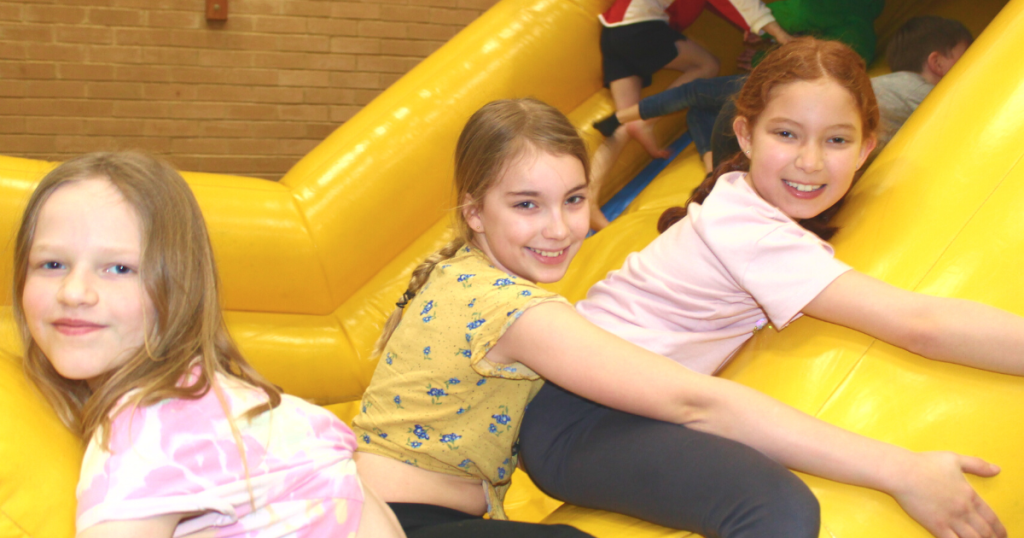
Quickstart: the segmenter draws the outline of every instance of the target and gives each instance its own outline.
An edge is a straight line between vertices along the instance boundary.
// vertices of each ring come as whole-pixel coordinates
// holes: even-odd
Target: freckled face
[[[750,152],[751,166],[746,180],[761,197],[793,219],[811,218],[826,210],[845,195],[851,186],[855,174],[875,145],[874,138],[864,138],[859,108],[850,92],[828,77],[816,80],[793,82],[773,88],[767,105],[754,124],[750,125],[746,118],[737,117],[734,126],[741,148]]]
[[[587,184],[582,163],[574,157],[567,155],[554,155],[531,147],[507,166],[499,179],[477,205],[465,199],[464,215],[474,235],[473,243],[484,252],[495,266],[509,273],[534,282],[555,282],[563,277],[571,260],[578,251],[589,229],[589,207],[586,200]]]
[[[144,343],[144,336],[154,323],[155,311],[139,276],[141,256],[141,226],[134,210],[107,179],[95,178],[68,183],[55,190],[41,208],[29,254],[27,274],[22,303],[30,334],[57,371],[66,378],[93,381],[121,366]]]

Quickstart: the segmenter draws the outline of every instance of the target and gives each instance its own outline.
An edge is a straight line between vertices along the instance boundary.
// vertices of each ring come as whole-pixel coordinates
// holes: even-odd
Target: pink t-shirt
[[[103,450],[95,434],[87,447],[78,488],[77,526],[80,531],[104,521],[138,519],[177,512],[201,514],[180,522],[172,536],[241,537],[250,538],[348,536],[357,530],[364,498],[352,457],[356,449],[355,434],[329,411],[284,394],[280,406],[249,421],[241,417],[244,412],[266,401],[266,394],[234,378],[218,375],[216,381],[223,391],[244,444],[249,478],[223,408],[213,389],[199,400],[169,399],[147,407],[123,410],[112,420],[109,451]]]
[[[801,314],[801,309],[850,266],[834,259],[832,247],[763,200],[745,180],[746,173],[735,172],[723,175],[702,205],[690,204],[687,217],[671,227],[640,252],[629,255],[621,269],[613,272],[589,290],[588,296],[575,307],[584,317],[605,329],[640,346],[673,359],[699,373],[714,374],[752,334],[770,322],[780,330]]]

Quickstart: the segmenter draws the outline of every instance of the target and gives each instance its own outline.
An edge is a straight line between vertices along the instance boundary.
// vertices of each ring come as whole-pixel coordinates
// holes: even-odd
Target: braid
[[[721,163],[714,171],[708,174],[700,185],[693,190],[690,197],[684,206],[676,206],[666,209],[658,220],[657,228],[660,233],[664,233],[667,229],[687,215],[688,207],[691,203],[702,204],[714,187],[719,177],[729,172],[736,171],[749,171],[749,160],[742,152],[738,152],[730,158]]]
[[[412,273],[408,287],[397,306],[385,323],[381,336],[377,341],[372,352],[373,357],[380,356],[394,331],[401,320],[405,305],[424,285],[437,264],[453,257],[467,242],[460,237],[451,241],[439,250],[426,258]]]

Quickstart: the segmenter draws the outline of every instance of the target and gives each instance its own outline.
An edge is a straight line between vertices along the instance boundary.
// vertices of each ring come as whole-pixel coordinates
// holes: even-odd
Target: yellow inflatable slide
[[[368,351],[415,265],[446,239],[454,143],[464,122],[480,105],[497,98],[535,96],[567,112],[593,146],[600,140],[589,123],[612,110],[608,93],[600,88],[597,16],[608,0],[503,0],[329,137],[277,183],[248,178],[186,173],[208,220],[220,268],[230,330],[255,366],[287,391],[327,406],[347,420],[375,368]],[[838,257],[859,270],[901,287],[931,294],[972,299],[1024,315],[1024,95],[1024,0],[932,1],[890,0],[876,26],[882,42],[911,15],[931,13],[962,19],[975,33],[988,27],[857,184],[837,221],[843,228],[833,241]],[[1024,532],[1024,379],[930,361],[850,330],[803,317],[782,332],[761,331],[722,373],[843,428],[915,450],[950,450],[978,456],[1003,466],[997,478],[969,480],[999,515],[1013,537]],[[82,447],[63,427],[19,371],[20,346],[11,317],[11,245],[22,209],[35,184],[55,164],[0,156],[0,312],[0,537],[64,538],[74,535],[74,493]],[[662,208],[681,203],[704,173],[691,148],[674,161],[608,229],[589,239],[564,280],[553,287],[572,300],[655,236],[654,223]],[[821,501],[824,538],[912,538],[929,536],[885,494],[801,474]],[[562,505],[533,488],[524,474],[516,473],[508,511],[516,519],[569,523],[598,536],[678,537],[688,535],[623,516]],[[691,33],[726,60],[738,53],[740,33],[713,17],[703,16]],[[639,147],[629,147],[602,195],[614,193],[647,162]],[[684,130],[682,114],[660,122],[660,133],[669,139]]]

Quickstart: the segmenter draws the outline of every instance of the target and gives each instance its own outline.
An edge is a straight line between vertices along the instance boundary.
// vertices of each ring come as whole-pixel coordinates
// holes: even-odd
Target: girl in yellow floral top
[[[456,150],[456,187],[462,210],[457,215],[459,236],[418,267],[376,347],[381,358],[353,425],[360,444],[356,457],[361,476],[392,508],[409,537],[586,537],[577,529],[505,521],[502,501],[517,463],[519,433],[525,408],[547,379],[590,400],[622,411],[622,421],[636,436],[625,440],[627,449],[608,454],[609,468],[583,470],[593,477],[593,487],[616,501],[596,500],[591,506],[644,517],[652,495],[614,494],[649,484],[676,516],[658,522],[685,529],[701,529],[707,536],[816,538],[820,511],[809,489],[789,471],[756,450],[710,433],[757,442],[776,450],[793,449],[800,436],[767,434],[785,420],[807,434],[849,442],[832,428],[738,384],[694,372],[606,332],[583,319],[565,300],[534,285],[561,279],[588,231],[588,163],[584,145],[567,119],[554,108],[532,99],[491,102],[473,115],[461,135]],[[668,467],[651,470],[630,453],[642,446],[670,455]],[[734,475],[720,487],[718,497],[703,495],[720,479],[714,473],[723,468]],[[658,435],[648,435],[648,424],[662,425]],[[713,469],[699,477],[693,470]]]
[[[460,236],[419,265],[376,347],[381,358],[353,425],[359,439],[358,463],[370,483],[385,487],[379,494],[398,510],[399,519],[409,536],[574,538],[590,536],[566,525],[541,525],[506,521],[502,503],[517,461],[519,427],[526,405],[543,385],[542,377],[512,356],[496,354],[499,339],[525,311],[541,304],[559,304],[564,311],[573,311],[567,300],[534,284],[559,280],[578,248],[588,225],[586,149],[573,127],[560,112],[535,100],[492,102],[472,117],[459,139],[456,155],[456,181],[459,198],[466,202],[458,220]],[[532,190],[558,197],[556,224],[533,199]],[[491,236],[486,230],[506,226],[508,218],[521,224],[516,233]],[[481,212],[482,205],[504,208],[506,221],[493,221],[492,211]],[[531,249],[504,256],[527,242]]]
[[[569,121],[558,111],[538,101],[527,99],[491,102],[469,119],[456,148],[456,187],[462,210],[457,215],[459,236],[416,269],[375,350],[381,358],[353,425],[361,450],[356,456],[362,478],[390,505],[410,538],[476,536],[497,537],[562,537],[587,536],[576,529],[505,521],[502,501],[518,458],[518,439],[525,408],[547,379],[589,399],[619,410],[625,426],[642,426],[624,440],[627,449],[608,454],[608,468],[583,470],[594,479],[593,488],[609,494],[616,502],[595,501],[591,506],[645,517],[652,496],[614,495],[627,485],[654,485],[653,492],[669,491],[657,503],[680,515],[663,522],[678,528],[697,528],[691,521],[722,518],[741,531],[733,534],[727,525],[706,525],[707,536],[817,537],[818,505],[812,494],[792,473],[755,450],[704,431],[734,436],[764,433],[786,417],[814,435],[827,435],[835,430],[738,384],[696,373],[601,330],[580,317],[564,299],[534,285],[561,279],[588,231],[588,165],[585,147]],[[636,447],[647,446],[671,456],[667,467],[638,473]],[[702,495],[719,480],[713,472],[724,467],[741,478],[718,487],[720,497]],[[679,437],[651,436],[644,430],[651,422]],[[714,469],[707,477],[683,477],[688,469]],[[765,417],[751,410],[769,410]]]

